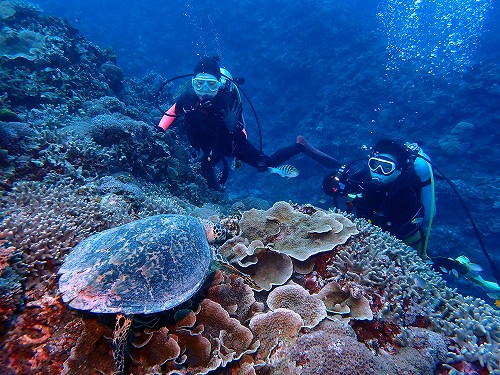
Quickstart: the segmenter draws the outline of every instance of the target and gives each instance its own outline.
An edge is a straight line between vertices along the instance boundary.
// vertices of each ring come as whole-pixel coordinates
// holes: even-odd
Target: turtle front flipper
[[[123,375],[125,366],[125,355],[127,347],[128,339],[129,334],[133,319],[132,316],[128,316],[124,314],[118,313],[116,319],[115,328],[113,334],[113,357],[115,368],[115,375]]]

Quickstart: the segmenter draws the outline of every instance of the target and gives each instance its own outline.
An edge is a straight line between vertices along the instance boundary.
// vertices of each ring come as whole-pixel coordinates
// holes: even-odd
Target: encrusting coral
[[[253,317],[249,323],[249,327],[260,342],[258,356],[265,361],[266,361],[274,348],[281,342],[286,341],[292,343],[298,338],[301,327],[305,325],[301,316],[292,310],[284,308],[279,308],[263,314],[258,314]]]
[[[253,220],[254,227],[235,228],[241,223],[234,217],[229,221],[232,231],[240,234],[219,247],[239,272],[225,266],[219,270],[190,305],[156,317],[138,317],[133,326],[127,368],[130,374],[309,374],[314,373],[343,374],[355,372],[361,374],[435,374],[456,373],[465,369],[482,374],[499,372],[500,313],[483,301],[462,296],[447,287],[444,281],[421,260],[413,249],[362,220],[353,220],[356,231],[342,242],[334,241],[329,249],[322,245],[320,252],[309,256],[308,267],[301,267],[301,273],[295,271],[284,285],[271,285],[270,290],[254,290],[242,274],[246,262],[251,264],[248,269],[269,263],[266,257],[259,258],[258,252],[273,252],[282,238],[298,235],[300,247],[310,239],[303,228],[320,228],[317,223],[332,213],[317,214],[315,207],[279,204],[289,217],[300,217],[300,225],[266,226],[269,222]],[[6,198],[12,206],[0,229],[4,248],[14,247],[18,258],[10,256],[6,268],[20,273],[26,304],[15,321],[6,327],[0,359],[0,368],[6,373],[26,373],[41,372],[70,374],[109,373],[114,372],[111,343],[112,326],[107,319],[70,310],[56,293],[51,272],[57,272],[61,259],[78,240],[111,225],[102,214],[102,208],[85,190],[71,189],[59,185],[55,189],[37,183],[36,190],[15,186],[16,196]],[[44,259],[34,257],[26,249],[37,249],[34,254],[43,250]],[[55,233],[54,239],[48,247],[45,232]],[[84,222],[68,214],[75,209]],[[20,228],[31,234],[29,245]],[[350,218],[337,220],[349,228]],[[66,219],[67,228],[56,225]],[[322,231],[315,230],[313,238]]]

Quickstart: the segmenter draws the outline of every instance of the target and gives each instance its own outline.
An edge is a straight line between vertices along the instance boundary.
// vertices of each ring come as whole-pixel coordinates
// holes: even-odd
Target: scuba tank
[[[405,144],[412,152],[412,157],[414,169],[422,184],[421,202],[423,205],[425,210],[424,217],[424,222],[429,223],[434,217],[436,213],[434,186],[434,178],[431,164],[424,159],[431,160],[430,158],[422,149],[419,145],[415,143],[411,144],[407,143]]]
[[[428,257],[426,251],[430,235],[431,226],[436,213],[435,196],[435,188],[433,170],[429,157],[417,143],[411,143],[407,142],[405,145],[410,153],[416,175],[418,176],[421,182],[421,202],[424,208],[424,220],[422,228],[425,230],[425,238],[424,240],[422,257],[424,258]]]

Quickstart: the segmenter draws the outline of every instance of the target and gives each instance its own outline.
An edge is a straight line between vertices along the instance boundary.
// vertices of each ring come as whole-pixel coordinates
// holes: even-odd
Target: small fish
[[[498,307],[500,308],[500,300],[496,300],[494,304]]]
[[[413,280],[415,285],[423,289],[424,288],[426,288],[428,286],[426,280],[424,279],[420,276],[415,276]]]
[[[281,176],[282,177],[292,178],[296,177],[300,174],[299,173],[298,169],[291,165],[284,164],[277,167],[270,167],[269,166],[268,171],[270,174],[275,173]]]
[[[411,221],[412,224],[416,224],[418,225],[423,222],[423,218],[422,217],[419,217],[415,218],[412,220]]]
[[[468,273],[468,269],[467,266],[461,263],[454,259],[449,258],[445,257],[437,256],[430,259],[434,267],[444,273],[451,272],[455,276],[459,275],[464,275]]]
[[[470,260],[465,256],[464,255],[457,257],[455,260],[466,266],[469,272],[470,272],[474,275],[478,275],[483,269],[480,265],[470,262]]]
[[[484,270],[483,269],[480,265],[474,263],[470,263],[466,266],[468,266],[470,272],[474,273],[478,273]]]

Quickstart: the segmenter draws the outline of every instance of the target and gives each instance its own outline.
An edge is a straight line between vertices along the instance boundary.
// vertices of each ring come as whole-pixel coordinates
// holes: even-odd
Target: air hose
[[[455,193],[468,217],[471,224],[484,254],[489,263],[495,278],[500,285],[500,270],[491,258],[486,248],[482,235],[479,230],[465,202],[459,192],[455,184],[447,177],[443,173],[436,165],[431,162],[431,160],[413,150],[409,149],[410,152],[415,156],[421,158],[431,165],[442,177],[449,185]]]
[[[226,75],[222,74],[224,77],[233,83],[238,91],[238,97],[241,98],[239,94],[240,92],[243,94],[250,106],[254,115],[256,123],[258,128],[259,136],[260,156],[263,157],[263,146],[262,133],[260,123],[255,109],[251,101],[247,95],[235,81]],[[189,77],[193,77],[193,74],[185,74],[166,80],[158,89],[155,97],[156,101],[156,106],[162,114],[171,117],[175,117],[175,115],[169,114],[161,106],[160,100],[160,96],[166,85],[176,80]],[[174,97],[174,99],[178,96],[179,92],[187,86],[186,82],[178,91]]]

